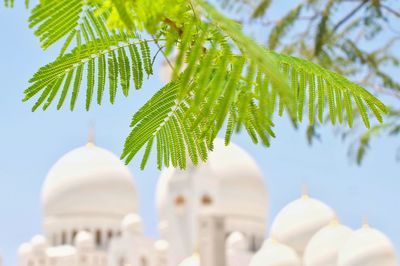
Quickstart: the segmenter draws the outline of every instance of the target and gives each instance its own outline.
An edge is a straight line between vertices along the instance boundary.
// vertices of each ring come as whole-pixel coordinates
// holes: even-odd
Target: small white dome
[[[304,196],[288,204],[279,212],[274,221],[271,228],[271,236],[280,242],[294,248],[299,254],[303,254],[305,248],[308,242],[315,233],[334,219],[335,215],[333,210],[325,204],[304,194]]]
[[[260,220],[265,220],[267,211],[267,191],[261,171],[254,160],[248,153],[238,146],[232,143],[225,147],[224,140],[218,138],[214,142],[214,150],[210,152],[207,161],[184,171],[173,168],[168,168],[163,171],[158,182],[156,194],[156,200],[160,221],[164,221],[168,214],[171,193],[170,186],[174,181],[183,179],[200,180],[208,185],[209,190],[215,190],[216,194],[207,199],[209,208],[215,213],[223,214],[227,216],[244,217],[250,217]]]
[[[398,265],[394,248],[388,237],[381,232],[366,225],[360,229],[353,232],[345,244],[340,250],[339,253],[338,266],[394,266]]]
[[[77,249],[82,250],[89,250],[94,249],[95,245],[94,239],[92,234],[90,232],[84,231],[80,231],[76,236],[74,242],[75,240],[75,245]]]
[[[50,170],[46,178],[42,191],[43,210],[45,217],[70,216],[79,216],[83,214],[121,216],[120,220],[125,214],[137,212],[138,208],[137,194],[133,184],[132,176],[126,166],[113,153],[89,143],[88,145],[72,150],[59,159]]]
[[[58,259],[71,258],[75,256],[76,255],[76,251],[75,247],[68,245],[61,245],[63,246],[50,247],[47,251],[47,255],[50,259],[54,258]]]
[[[31,243],[32,251],[36,253],[40,253],[45,252],[46,248],[47,250],[48,245],[47,241],[45,237],[41,235],[37,235],[32,238]]]
[[[307,246],[304,253],[303,262],[303,266],[337,266],[338,254],[339,250],[344,244],[352,233],[352,230],[346,226],[342,225],[336,221],[332,221],[329,225],[326,226],[321,229],[312,237]]]
[[[253,257],[250,262],[250,266],[302,266],[299,258],[295,251],[290,247],[280,243],[273,239],[268,239],[264,241],[264,242],[261,248]]]
[[[18,254],[21,255],[21,256],[30,254],[32,251],[32,247],[30,243],[24,243],[20,245],[18,250]]]
[[[233,231],[228,237],[226,241],[226,246],[228,249],[237,250],[246,250],[247,246],[246,240],[244,235],[241,232],[237,231]]]
[[[158,251],[165,251],[169,249],[169,245],[168,241],[164,240],[159,240],[154,243],[154,248]]]
[[[140,216],[136,214],[132,213],[125,216],[121,224],[121,228],[123,232],[132,233],[130,234],[138,233],[142,233],[143,231],[142,221]]]
[[[195,254],[183,260],[179,265],[180,266],[200,266],[200,259],[198,254]]]

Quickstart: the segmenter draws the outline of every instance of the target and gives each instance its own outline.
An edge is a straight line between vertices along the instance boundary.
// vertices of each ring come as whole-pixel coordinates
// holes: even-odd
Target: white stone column
[[[210,214],[208,215],[203,215],[199,217],[199,251],[201,266],[226,266],[225,238],[225,222],[223,217],[215,216]]]

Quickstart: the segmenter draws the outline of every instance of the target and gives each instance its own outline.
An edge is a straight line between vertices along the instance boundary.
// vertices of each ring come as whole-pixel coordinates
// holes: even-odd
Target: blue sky
[[[83,111],[83,103],[75,112],[50,110],[45,112],[30,113],[32,102],[22,103],[22,92],[27,86],[27,81],[39,67],[54,59],[58,49],[41,50],[37,39],[27,25],[28,11],[19,7],[13,10],[0,9],[0,94],[0,195],[0,254],[4,257],[5,265],[14,265],[19,244],[30,239],[34,235],[41,232],[41,211],[40,194],[41,186],[48,170],[59,157],[70,150],[85,143],[89,124],[94,120],[96,125],[96,140],[97,144],[119,154],[125,137],[129,131],[128,125],[132,115],[161,84],[156,76],[146,81],[144,88],[140,91],[135,91],[127,98],[119,97],[116,105],[104,104],[101,108],[96,107],[89,112]],[[361,167],[356,166],[347,156],[348,145],[335,136],[333,127],[327,126],[322,129],[323,140],[309,147],[305,141],[304,126],[295,131],[286,119],[279,119],[276,128],[277,137],[269,149],[253,145],[246,135],[235,136],[234,141],[248,151],[256,160],[262,168],[269,193],[269,222],[282,207],[299,196],[303,185],[307,184],[312,196],[322,200],[335,209],[342,222],[358,229],[364,216],[368,216],[371,225],[381,230],[391,238],[400,255],[400,213],[397,206],[400,201],[400,164],[395,161],[395,147],[399,141],[393,138],[375,138],[371,145],[372,149]],[[145,223],[145,230],[148,235],[156,236],[156,215],[154,205],[154,191],[159,172],[155,167],[154,157],[150,157],[149,165],[144,172],[138,169],[139,157],[128,166],[133,172],[140,195],[140,211]]]

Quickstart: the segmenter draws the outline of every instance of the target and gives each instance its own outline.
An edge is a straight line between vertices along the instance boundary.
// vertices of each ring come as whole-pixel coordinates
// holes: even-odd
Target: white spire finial
[[[89,126],[88,135],[87,145],[90,146],[94,146],[95,144],[95,126],[94,122],[91,122]]]
[[[369,222],[368,217],[366,214],[363,219],[363,223],[362,227],[367,228],[369,227]]]
[[[309,198],[309,189],[307,184],[303,184],[302,188],[302,192],[301,197],[305,199]]]

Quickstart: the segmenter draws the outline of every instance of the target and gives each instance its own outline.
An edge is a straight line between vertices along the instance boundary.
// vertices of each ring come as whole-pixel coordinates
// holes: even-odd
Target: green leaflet
[[[98,70],[97,95],[97,103],[100,105],[102,102],[102,97],[104,92],[106,80],[106,70],[105,55],[103,54],[98,57]]]
[[[147,41],[141,41],[140,44],[141,51],[144,65],[144,69],[147,75],[149,76],[153,74],[153,72],[151,62],[152,62],[150,53],[150,49]]]
[[[76,76],[75,76],[73,88],[70,104],[70,109],[71,111],[74,110],[74,109],[78,95],[81,83],[83,71],[83,65],[79,65],[77,68],[76,72]]]
[[[110,102],[113,104],[115,101],[116,94],[118,83],[118,63],[116,57],[115,52],[111,52],[111,54],[109,54],[108,60],[108,64],[109,90]]]
[[[95,62],[92,60],[90,60],[88,64],[87,86],[86,95],[86,110],[88,111],[90,108],[91,103],[93,95],[94,89],[94,78],[95,73],[94,72],[95,66]]]
[[[272,2],[272,0],[261,0],[258,4],[254,11],[252,15],[253,18],[257,18],[262,16],[268,8]]]
[[[141,166],[140,166],[142,170],[144,169],[149,157],[153,144],[153,142],[154,138],[151,138],[148,142],[146,147],[145,152],[142,159]]]

